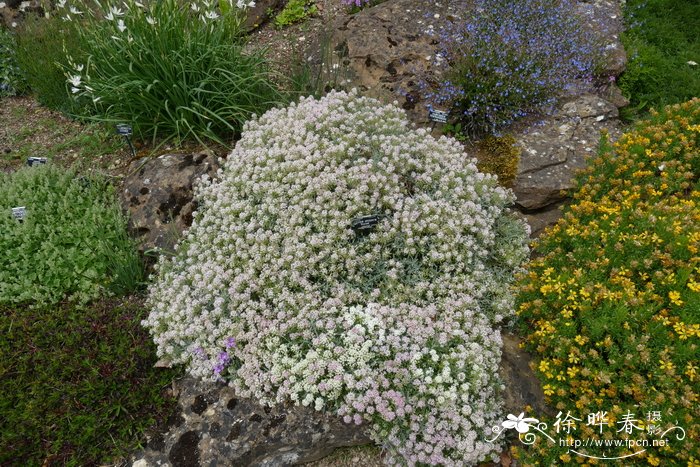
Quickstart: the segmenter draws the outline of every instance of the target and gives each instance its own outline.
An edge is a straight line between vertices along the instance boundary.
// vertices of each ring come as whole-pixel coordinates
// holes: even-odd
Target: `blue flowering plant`
[[[551,106],[561,94],[590,84],[602,50],[598,41],[585,24],[573,0],[525,0],[514,2],[507,0],[476,0],[463,17],[448,24],[436,32],[442,46],[436,57],[437,74],[445,79],[428,87],[427,100],[437,107],[450,107],[465,131],[471,134],[493,133],[522,117],[541,112]]]

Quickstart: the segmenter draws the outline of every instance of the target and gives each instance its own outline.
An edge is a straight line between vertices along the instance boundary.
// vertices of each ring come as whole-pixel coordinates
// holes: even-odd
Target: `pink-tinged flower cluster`
[[[489,427],[499,422],[498,370],[501,342],[497,324],[513,313],[513,298],[509,288],[514,272],[527,257],[527,227],[505,209],[513,200],[512,193],[496,185],[496,178],[478,172],[474,162],[452,138],[433,139],[425,129],[412,129],[402,110],[353,93],[333,92],[319,100],[305,99],[287,108],[272,110],[246,124],[242,137],[216,181],[204,180],[197,190],[199,205],[193,224],[173,259],[163,259],[150,294],[151,313],[144,323],[150,329],[161,356],[186,365],[192,374],[209,380],[225,379],[241,394],[271,404],[287,401],[335,412],[349,423],[367,425],[375,440],[389,450],[391,463],[458,465],[473,464],[497,452],[498,446],[484,441]],[[352,229],[353,219],[374,214],[378,223],[366,234]]]

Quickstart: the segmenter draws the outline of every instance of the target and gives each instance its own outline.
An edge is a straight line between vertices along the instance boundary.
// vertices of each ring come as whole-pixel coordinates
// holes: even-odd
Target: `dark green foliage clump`
[[[629,59],[626,72],[622,76],[619,83],[623,92],[632,102],[624,116],[633,117],[640,111],[653,107],[659,109],[665,105],[680,103],[700,95],[700,4],[695,0],[628,0],[625,7],[625,13],[628,30],[621,36]]]
[[[174,406],[174,401],[163,392],[175,375],[173,371],[154,368],[155,348],[139,323],[146,313],[139,303],[132,301],[104,300],[84,309],[68,304],[38,308],[0,306],[0,450],[0,465],[36,466],[45,465],[103,465],[117,460],[136,448],[146,429],[166,418]]]

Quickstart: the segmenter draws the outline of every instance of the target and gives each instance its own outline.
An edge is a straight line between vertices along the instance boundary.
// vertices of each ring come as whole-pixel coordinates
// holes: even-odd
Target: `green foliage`
[[[700,371],[697,358],[700,341],[700,117],[700,98],[655,113],[612,145],[604,140],[600,153],[579,176],[577,193],[561,220],[538,240],[535,258],[520,283],[519,314],[527,346],[540,360],[537,366],[547,400],[558,410],[586,419],[586,414],[606,411],[613,437],[628,410],[646,425],[654,424],[660,431],[634,430],[631,439],[647,439],[650,448],[637,457],[635,445],[608,450],[609,457],[630,455],[624,465],[696,465],[700,455],[698,436],[700,432]],[[543,442],[522,455],[546,465],[575,465],[566,449]],[[686,437],[676,438],[677,431],[668,432],[668,450],[650,446],[660,433],[677,425],[685,430]],[[585,428],[577,437],[595,439],[607,436]],[[584,453],[595,457],[602,451],[584,447]],[[660,420],[649,422],[647,413],[659,412]]]
[[[31,302],[35,304],[56,303],[65,298],[84,303],[106,292],[119,293],[135,289],[142,279],[142,270],[139,258],[126,231],[126,222],[114,198],[114,191],[102,178],[95,176],[79,177],[75,171],[67,171],[49,165],[36,167],[26,167],[12,174],[0,174],[0,265],[0,304]],[[22,223],[12,217],[11,207],[26,207],[26,217]]]
[[[658,108],[668,104],[680,103],[700,95],[700,65],[692,65],[687,62],[700,63],[700,27],[697,19],[700,15],[700,4],[695,0],[627,0],[625,7],[625,12],[628,28],[622,36],[622,40],[628,54],[629,60],[626,71],[620,78],[619,85],[626,97],[630,98],[631,106],[625,113],[627,117],[635,117],[642,111],[653,107]]]
[[[167,417],[175,402],[164,394],[164,390],[176,375],[174,371],[154,368],[155,349],[139,322],[146,314],[137,302],[101,301],[87,309],[77,308],[69,304],[31,309],[24,307],[0,307],[0,443],[0,464],[29,466],[52,465],[84,466],[112,463],[134,450],[148,428]]]
[[[493,174],[497,176],[500,184],[506,187],[511,187],[516,177],[521,150],[516,144],[515,139],[511,136],[488,136],[480,141],[477,145],[478,153],[477,151],[478,166],[479,170],[485,173]]]
[[[110,7],[123,8],[121,3],[107,1],[99,4],[94,14],[86,14],[80,23],[73,21],[82,48],[90,59],[83,61],[72,55],[65,70],[70,82],[71,90],[81,104],[93,107],[90,112],[80,114],[97,121],[130,123],[138,137],[173,139],[177,141],[193,138],[203,143],[209,140],[228,145],[252,114],[262,112],[280,101],[281,95],[270,79],[264,50],[244,51],[245,42],[241,30],[242,17],[236,8],[218,12],[209,4],[197,2],[184,6],[176,0],[146,2],[142,9],[136,1],[130,0],[122,14],[109,18]],[[88,13],[88,8],[79,2],[76,7]]]
[[[22,75],[17,63],[16,50],[16,43],[14,35],[0,26],[0,97],[5,96],[10,96],[24,94],[27,90],[27,84]]]
[[[53,16],[46,18],[33,15],[25,18],[19,28],[17,35],[17,60],[20,68],[30,88],[35,94],[38,101],[47,107],[66,112],[71,112],[75,106],[69,95],[62,66],[68,65],[64,49],[73,51],[76,56],[80,50],[74,30],[66,26],[61,19]]]
[[[275,25],[280,28],[302,21],[306,18],[317,13],[318,9],[313,0],[289,0],[284,8],[276,17],[274,21]]]

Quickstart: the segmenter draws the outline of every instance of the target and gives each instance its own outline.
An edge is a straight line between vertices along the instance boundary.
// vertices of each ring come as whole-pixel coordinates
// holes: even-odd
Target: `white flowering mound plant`
[[[459,465],[474,463],[497,452],[499,446],[486,442],[488,428],[499,421],[498,372],[501,340],[496,325],[513,312],[513,297],[508,287],[527,254],[527,227],[504,209],[514,200],[511,192],[498,186],[495,177],[480,173],[455,139],[433,139],[425,129],[411,129],[403,111],[394,105],[385,106],[353,93],[333,92],[319,100],[309,98],[287,108],[273,110],[245,124],[243,135],[216,181],[204,181],[197,190],[199,207],[192,226],[174,258],[160,260],[157,279],[150,291],[151,312],[144,325],[151,329],[160,356],[187,366],[192,375],[208,380],[226,380],[241,394],[271,404],[286,401],[336,412],[348,423],[367,424],[375,440],[388,448],[390,462]],[[364,234],[352,221],[367,216],[370,229]]]

